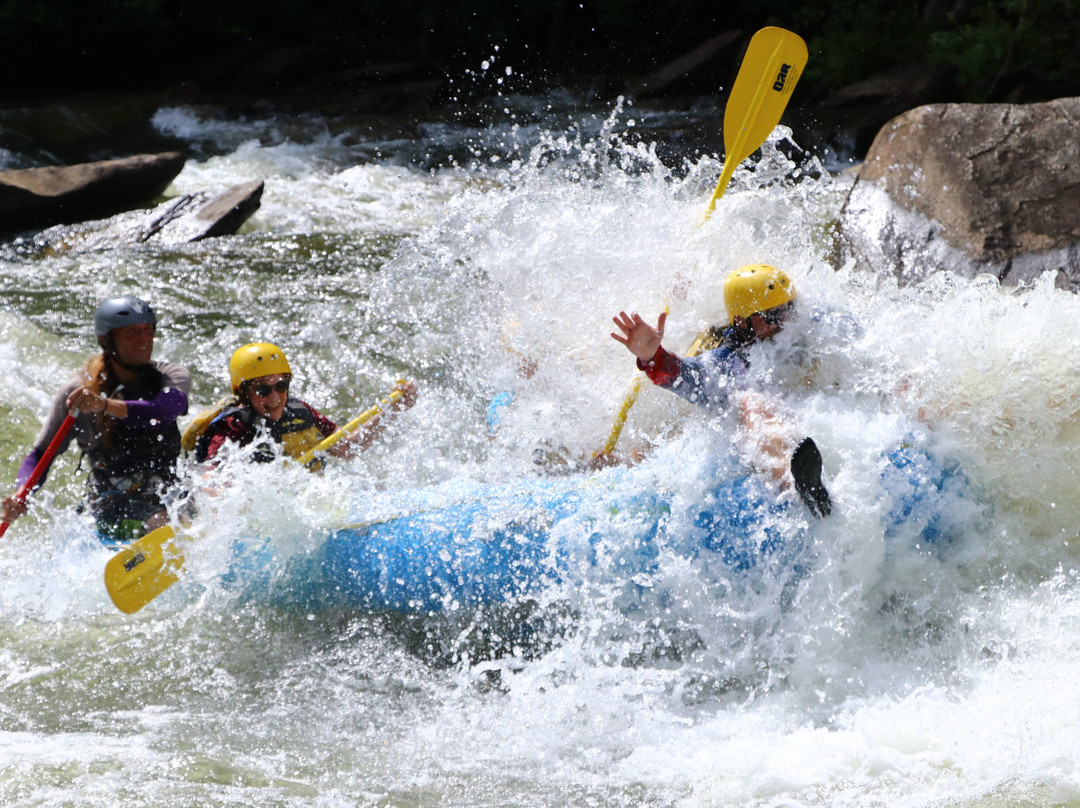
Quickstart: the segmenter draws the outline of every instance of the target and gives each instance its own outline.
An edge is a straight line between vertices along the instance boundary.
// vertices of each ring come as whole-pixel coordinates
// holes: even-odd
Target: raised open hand
[[[646,362],[654,357],[662,342],[667,313],[663,311],[659,316],[656,327],[651,326],[643,320],[636,311],[629,315],[622,310],[613,320],[620,332],[611,332],[611,337],[624,345],[641,361]]]

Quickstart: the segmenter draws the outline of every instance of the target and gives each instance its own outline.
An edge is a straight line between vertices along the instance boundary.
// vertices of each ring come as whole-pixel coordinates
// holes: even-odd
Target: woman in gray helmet
[[[131,295],[104,300],[95,313],[94,328],[102,352],[91,357],[81,372],[55,395],[49,414],[28,455],[20,467],[17,478],[20,485],[29,478],[70,410],[78,410],[72,433],[89,464],[88,504],[103,537],[124,540],[135,538],[165,522],[164,493],[176,480],[176,461],[180,453],[180,434],[175,420],[187,412],[191,375],[184,366],[151,360],[157,317],[148,303]],[[0,504],[0,520],[9,521],[25,513],[25,503],[11,495]],[[71,434],[58,446],[61,453],[70,443]]]

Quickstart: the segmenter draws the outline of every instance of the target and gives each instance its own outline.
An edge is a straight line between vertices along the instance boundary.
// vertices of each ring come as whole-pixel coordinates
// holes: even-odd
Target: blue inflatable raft
[[[809,532],[819,523],[793,494],[782,495],[760,475],[745,474],[701,486],[697,491],[663,490],[646,474],[623,469],[565,478],[532,478],[492,488],[458,482],[400,493],[400,515],[344,525],[309,552],[285,560],[272,544],[244,547],[235,576],[244,582],[244,590],[277,605],[310,608],[350,608],[408,613],[429,613],[532,597],[547,587],[600,576],[621,581],[655,570],[662,553],[722,565],[727,575],[770,570],[787,577],[801,575],[811,562],[807,552]],[[949,519],[969,485],[960,469],[942,464],[920,449],[906,445],[883,460],[882,487],[888,502],[886,536],[934,546],[948,542],[964,526]]]

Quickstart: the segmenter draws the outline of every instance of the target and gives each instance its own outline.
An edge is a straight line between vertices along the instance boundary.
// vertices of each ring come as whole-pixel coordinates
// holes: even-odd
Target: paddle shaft
[[[56,433],[29,477],[17,490],[15,496],[16,501],[23,502],[32,490],[37,486],[52,462],[74,423],[79,410],[71,410],[62,422]],[[5,534],[11,522],[3,521],[0,525],[0,538]]]
[[[325,451],[375,417],[383,412],[385,408],[403,397],[403,392],[395,389],[386,399],[370,408],[302,454],[296,460],[304,466],[314,460],[317,454]]]
[[[627,395],[617,415],[607,441],[601,451],[602,455],[608,455],[614,450],[630,412],[640,393],[643,383],[643,376],[637,376],[634,381],[630,391]]]

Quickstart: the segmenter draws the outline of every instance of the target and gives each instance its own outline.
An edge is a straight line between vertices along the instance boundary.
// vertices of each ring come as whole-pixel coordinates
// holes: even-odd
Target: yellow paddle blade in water
[[[178,579],[178,572],[184,560],[174,545],[175,532],[171,526],[164,526],[149,533],[121,550],[107,562],[104,573],[105,585],[112,600],[119,610],[128,614],[136,612],[156,597]]]
[[[808,60],[807,44],[797,34],[777,27],[767,27],[757,32],[750,42],[728,100],[724,120],[725,161],[724,168],[705,215],[707,220],[725,190],[736,167],[762,145],[777,125]]]

